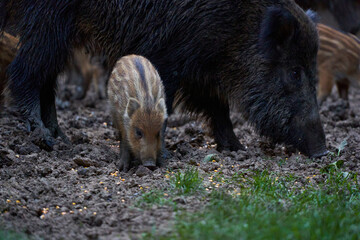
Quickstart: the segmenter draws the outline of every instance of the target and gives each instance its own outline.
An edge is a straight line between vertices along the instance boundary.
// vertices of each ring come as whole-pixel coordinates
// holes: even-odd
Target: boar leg
[[[161,150],[159,156],[157,158],[157,166],[162,167],[164,167],[165,163],[165,160],[169,158],[169,152],[165,147],[165,133],[167,125],[167,118],[164,122],[161,132],[162,139],[161,140]]]
[[[62,135],[56,120],[55,97],[56,79],[58,75],[64,68],[68,57],[70,45],[68,40],[71,32],[67,28],[68,24],[57,24],[61,27],[54,28],[52,24],[56,24],[51,21],[51,26],[44,23],[40,23],[43,28],[35,30],[25,38],[15,58],[9,67],[9,87],[11,91],[13,99],[27,122],[29,130],[33,130],[33,141],[42,148],[51,150],[54,144],[53,139],[54,135]],[[39,23],[33,23],[37,27]],[[48,125],[52,129],[47,129]]]
[[[326,69],[321,69],[320,67],[319,76],[318,96],[318,104],[321,105],[324,100],[330,95],[334,84],[334,78],[331,72],[327,72],[329,71]]]
[[[26,123],[28,132],[32,132],[30,137],[32,140],[32,142],[39,146],[39,147],[48,151],[52,150],[55,143],[54,143],[50,130],[46,128],[41,118],[40,99],[40,94],[36,93],[36,96],[33,91],[33,95],[31,99],[32,103],[32,107],[20,107],[20,111],[24,116]]]
[[[221,102],[219,98],[211,98],[208,96],[203,96],[195,100],[198,107],[200,106],[204,109],[203,112],[204,115],[209,121],[215,141],[217,144],[217,150],[220,151],[227,150],[234,151],[241,150],[245,150],[245,147],[240,143],[233,130],[233,126],[231,121],[230,116],[229,104]],[[206,99],[206,102],[203,101]]]
[[[70,82],[76,86],[75,91],[75,99],[80,100],[84,99],[86,95],[83,85],[84,85],[84,75],[83,77],[78,66],[74,65],[72,65],[67,72],[67,74],[66,75],[69,80],[67,81]]]
[[[93,78],[92,71],[88,71],[88,72],[83,73],[83,80],[82,84],[83,94],[81,97],[81,99],[84,99],[86,96]]]
[[[190,110],[194,112],[202,113],[205,118],[209,120],[210,127],[216,143],[217,143],[217,150],[220,151],[227,150],[234,151],[241,150],[245,150],[245,147],[240,143],[233,130],[233,126],[230,117],[230,113],[229,106],[228,102],[221,101],[218,97],[210,96],[206,94],[202,94],[200,92],[197,94],[186,95],[186,100],[185,106]],[[187,90],[190,92],[195,90]],[[183,91],[186,92],[186,90]]]
[[[56,138],[61,137],[63,141],[67,144],[70,144],[70,142],[66,135],[64,134],[60,128],[58,123],[57,116],[55,101],[55,87],[53,86],[48,86],[48,84],[45,84],[45,85],[41,91],[40,95],[41,99],[40,104],[41,102],[41,118],[46,128],[50,130],[51,135]]]
[[[346,101],[348,101],[348,96],[349,86],[350,84],[348,79],[345,78],[337,81],[336,80],[337,90],[338,88],[338,93],[340,98]]]
[[[104,84],[105,79],[103,79],[102,70],[101,70],[97,67],[95,68],[94,66],[93,73],[93,80],[95,88],[95,91],[98,96],[99,99],[105,99],[106,97],[106,91],[105,82]]]
[[[219,106],[215,108],[209,113],[210,119],[210,124],[215,140],[217,144],[217,149],[220,151],[227,150],[234,151],[241,150],[245,150],[245,147],[240,143],[233,130],[233,126],[230,117],[229,106],[228,105],[224,106]]]
[[[98,87],[98,89],[97,91],[99,99],[106,99],[107,95],[106,91],[107,87],[107,80],[109,76],[107,75],[105,75],[105,71],[101,70],[101,72],[98,77],[98,79],[95,78],[95,83]]]
[[[106,99],[107,97],[107,89],[108,81],[110,77],[111,71],[108,66],[107,61],[106,59],[102,59],[99,69],[101,69],[99,79],[99,98],[102,99]]]
[[[90,65],[89,58],[88,54],[86,54],[84,49],[78,49],[73,52],[73,60],[71,64],[71,77],[75,77],[71,81],[76,83],[76,94],[75,98],[79,100],[83,99],[86,97],[87,91],[91,82],[92,76],[92,70]]]
[[[131,167],[131,156],[129,151],[129,147],[127,142],[128,141],[120,139],[120,161],[118,166],[119,170],[121,170],[125,172],[129,171]]]
[[[94,57],[90,57],[90,61],[93,76],[92,77],[94,84],[95,88],[95,92],[97,93],[99,99],[105,99],[107,96],[107,81],[109,78],[111,72],[108,68],[104,56],[98,56]]]
[[[26,123],[27,129],[30,133],[32,130],[31,137],[32,141],[37,145],[43,149],[48,150],[52,150],[54,144],[53,139],[49,130],[45,126],[41,118],[40,95],[40,90],[37,81],[32,77],[36,74],[27,72],[32,68],[28,67],[31,63],[26,62],[27,56],[33,56],[33,54],[27,53],[23,51],[16,57],[12,63],[9,68],[9,87],[11,91],[12,96],[19,110],[23,116]]]
[[[81,72],[81,77],[79,78],[80,82],[76,88],[76,92],[77,92],[76,98],[77,100],[81,100],[85,98],[89,89],[93,77],[92,75],[92,71],[85,71],[84,68]]]

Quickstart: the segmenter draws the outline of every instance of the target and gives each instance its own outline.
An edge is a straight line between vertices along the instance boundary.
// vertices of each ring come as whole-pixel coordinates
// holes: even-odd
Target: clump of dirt
[[[143,193],[150,190],[166,187],[166,170],[174,171],[194,166],[203,174],[213,171],[221,167],[224,174],[230,176],[243,169],[264,170],[303,177],[319,174],[319,169],[334,161],[328,157],[312,160],[280,145],[275,146],[257,135],[252,128],[244,121],[239,113],[232,113],[235,131],[241,142],[248,147],[246,151],[231,152],[227,151],[220,153],[216,151],[216,146],[212,138],[207,135],[207,130],[203,122],[179,115],[170,116],[166,137],[166,146],[170,153],[167,167],[153,171],[134,169],[127,173],[118,172],[116,167],[119,151],[106,100],[97,100],[92,93],[83,101],[73,101],[71,91],[61,86],[60,98],[57,102],[60,125],[72,142],[72,145],[66,145],[59,140],[54,151],[49,152],[42,150],[34,144],[23,122],[12,108],[8,108],[2,113],[0,124],[0,227],[21,231],[36,237],[47,239],[120,239],[139,238],[143,232],[149,231],[155,226],[159,228],[166,229],[174,218],[174,210],[170,207],[154,206],[149,209],[137,208],[134,204]],[[360,90],[352,90],[350,96],[350,108],[334,94],[326,100],[321,108],[321,113],[326,135],[327,144],[330,151],[335,151],[337,146],[346,138],[348,144],[340,155],[345,161],[345,169],[359,173],[360,139]],[[197,210],[201,203],[197,198],[178,201],[182,207],[190,211]],[[204,161],[204,157],[214,153],[223,163]]]

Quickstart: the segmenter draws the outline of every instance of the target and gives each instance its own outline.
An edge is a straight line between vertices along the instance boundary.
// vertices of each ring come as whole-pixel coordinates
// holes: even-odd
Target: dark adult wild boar
[[[277,142],[283,142],[293,145],[311,157],[320,156],[326,153],[324,132],[319,117],[315,91],[316,55],[318,48],[318,39],[316,27],[302,9],[291,0],[129,0],[125,1],[111,0],[107,1],[89,0],[38,0],[32,1],[24,0],[10,1],[0,0],[0,26],[6,26],[6,21],[17,20],[17,29],[21,36],[22,48],[9,69],[10,80],[10,88],[17,103],[32,129],[35,129],[47,145],[52,145],[51,136],[63,135],[57,123],[54,101],[56,74],[63,69],[72,49],[85,46],[97,53],[105,52],[111,69],[121,56],[132,54],[142,55],[149,59],[158,70],[165,87],[168,114],[172,112],[175,97],[175,105],[181,103],[188,110],[202,115],[208,119],[219,150],[228,149],[233,150],[244,149],[235,135],[229,115],[229,103],[233,101],[259,132]]]
[[[146,58],[134,55],[130,55],[121,58],[116,64],[109,79],[108,90],[109,100],[111,107],[111,111],[114,125],[119,132],[120,140],[120,161],[119,168],[125,171],[129,170],[137,161],[149,168],[153,168],[161,164],[161,155],[163,151],[164,125],[167,118],[164,89],[158,72]]]

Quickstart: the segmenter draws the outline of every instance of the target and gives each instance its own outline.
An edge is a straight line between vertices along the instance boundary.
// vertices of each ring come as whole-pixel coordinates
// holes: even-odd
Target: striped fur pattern
[[[340,97],[346,100],[348,99],[348,92],[349,86],[355,86],[359,87],[360,83],[360,40],[351,34],[345,34],[327,26],[322,24],[318,24],[318,28],[320,41],[320,46],[318,54],[319,87],[318,88],[318,99],[320,103],[325,100],[327,96],[331,94],[332,88],[336,83]]]
[[[116,63],[109,80],[108,87],[108,93],[114,125],[118,129],[120,138],[120,161],[119,168],[126,171],[135,163],[139,162],[145,166],[152,168],[157,165],[161,165],[161,154],[163,147],[163,137],[167,116],[167,112],[165,102],[165,96],[162,82],[158,73],[150,61],[143,57],[135,55],[130,55],[122,58]]]
[[[6,72],[7,68],[12,61],[15,57],[18,48],[17,47],[19,40],[15,37],[7,33],[4,33],[3,36],[0,36],[0,107],[2,107],[4,100],[4,91],[6,87],[7,83],[7,79]]]

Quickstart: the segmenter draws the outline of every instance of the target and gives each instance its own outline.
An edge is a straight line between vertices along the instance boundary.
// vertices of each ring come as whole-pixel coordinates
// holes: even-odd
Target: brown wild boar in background
[[[323,24],[318,24],[318,28],[320,41],[320,46],[318,54],[318,72],[319,76],[318,97],[318,102],[321,103],[330,95],[334,84],[336,84],[338,91],[340,97],[345,100],[348,100],[348,94],[349,86],[360,86],[360,40],[355,36],[351,34],[345,34]]]
[[[3,106],[4,102],[4,91],[7,84],[7,73],[6,75],[7,68],[15,57],[17,51],[17,47],[19,40],[15,37],[7,33],[4,33],[4,35],[0,37],[0,108]]]
[[[130,55],[122,58],[116,63],[109,80],[108,89],[108,93],[114,125],[119,132],[120,142],[120,161],[119,168],[127,172],[137,161],[149,168],[153,168],[161,164],[161,156],[163,148],[164,128],[167,115],[164,90],[159,74],[152,64],[144,57],[134,55]]]
[[[106,88],[107,82],[109,75],[106,64],[106,59],[101,56],[93,56],[84,49],[78,49],[74,51],[72,64],[71,64],[66,68],[65,75],[68,79],[67,83],[72,83],[76,85],[76,90],[75,97],[80,100],[85,98],[92,82],[94,85],[95,91],[99,99],[106,99]]]

